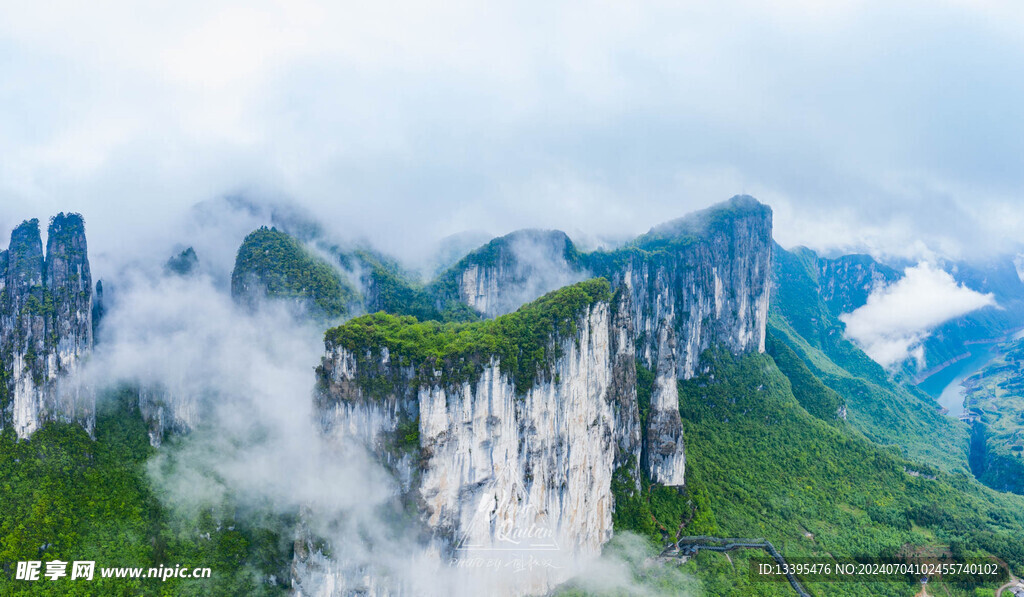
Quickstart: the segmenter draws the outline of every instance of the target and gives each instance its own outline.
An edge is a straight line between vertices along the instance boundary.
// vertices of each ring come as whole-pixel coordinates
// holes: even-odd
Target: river
[[[959,417],[962,412],[965,395],[962,381],[982,368],[998,354],[996,350],[998,343],[993,342],[966,345],[971,356],[954,363],[923,380],[917,387],[936,399],[939,404],[948,411],[948,416]]]

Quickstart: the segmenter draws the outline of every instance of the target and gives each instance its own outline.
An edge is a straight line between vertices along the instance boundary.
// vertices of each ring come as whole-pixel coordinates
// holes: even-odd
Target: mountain
[[[541,524],[578,555],[596,555],[613,534],[632,530],[660,544],[682,535],[765,536],[793,556],[840,557],[883,556],[915,550],[996,554],[1021,566],[1024,553],[1013,541],[1024,528],[1024,502],[992,491],[970,478],[968,427],[941,414],[933,399],[895,379],[846,338],[838,314],[862,304],[876,284],[894,281],[899,273],[862,255],[823,260],[806,248],[788,252],[771,241],[771,210],[749,198],[739,198],[659,227],[614,251],[582,253],[556,232],[541,235],[556,241],[555,264],[602,277],[554,291],[510,314],[467,324],[429,322],[381,313],[356,318],[326,333],[326,352],[318,372],[318,409],[323,436],[336,445],[357,437],[392,472],[428,544],[445,559],[466,556],[465,545],[489,554],[502,545],[497,529]],[[525,284],[509,273],[511,236],[496,240],[458,263],[447,280],[487,279],[477,305],[494,305],[520,293]],[[715,595],[775,594],[768,586],[748,582],[745,554],[730,566],[707,554],[685,566]],[[327,577],[340,595],[353,588],[346,580],[360,576],[342,556],[324,572],[324,544],[309,538],[294,560],[300,584],[312,592]],[[817,586],[822,595],[900,595],[909,587],[901,585]],[[548,573],[504,587],[510,594],[548,591],[569,573]],[[304,576],[319,561],[318,575]]]
[[[893,283],[903,276],[900,272],[877,261],[867,254],[850,254],[831,259],[818,257],[818,276],[821,297],[829,311],[835,316],[851,312],[864,305],[872,291],[880,287]]]
[[[636,395],[634,345],[626,294],[612,295],[608,282],[598,279],[560,289],[506,316],[469,325],[420,323],[411,318],[380,314],[364,316],[327,332],[327,353],[319,370],[321,392],[317,400],[323,433],[336,443],[354,435],[385,457],[410,500],[423,505],[422,517],[433,544],[444,554],[472,556],[515,546],[506,538],[538,527],[552,533],[544,538],[563,547],[560,556],[596,555],[612,534],[612,473],[621,466],[636,470],[641,460],[640,415]],[[562,579],[555,573],[549,578],[526,574],[513,593],[545,591]],[[681,483],[683,457],[681,445],[676,455]],[[337,583],[345,587],[345,574],[338,574]]]
[[[195,251],[173,257],[154,288],[184,291],[199,284],[247,323],[273,321],[250,307],[267,300],[299,305],[280,320],[326,327],[322,357],[308,364],[316,432],[285,445],[311,462],[350,461],[359,468],[364,447],[388,490],[370,521],[321,512],[334,495],[276,505],[274,495],[235,493],[235,485],[281,454],[262,449],[278,427],[241,424],[259,412],[226,413],[248,432],[243,439],[216,427],[200,401],[134,383],[108,390],[84,418],[67,406],[69,375],[91,349],[92,308],[121,308],[92,301],[81,217],[55,217],[44,256],[37,221],[21,225],[0,257],[5,407],[0,449],[0,563],[36,558],[115,557],[144,565],[211,561],[219,574],[210,584],[173,579],[168,585],[126,584],[130,592],[192,594],[415,594],[437,579],[401,574],[366,559],[400,534],[399,566],[435,562],[439,576],[477,559],[546,562],[508,575],[484,571],[486,594],[587,594],[579,562],[611,557],[635,532],[642,556],[628,565],[632,592],[689,590],[696,581],[707,595],[788,595],[788,585],[753,582],[748,572],[754,552],[703,553],[681,565],[654,561],[660,547],[683,536],[764,537],[789,558],[885,557],[919,553],[1000,558],[1017,574],[1024,572],[1024,497],[991,489],[1014,489],[1021,443],[1016,429],[1019,346],[1004,346],[1004,360],[972,381],[974,428],[942,415],[933,400],[874,362],[844,335],[839,315],[863,305],[874,288],[899,280],[900,273],[862,254],[826,259],[804,248],[785,250],[772,241],[772,209],[749,197],[739,197],[657,227],[616,249],[584,253],[562,232],[525,230],[491,240],[428,281],[371,248],[328,243],[322,228],[293,214],[278,227],[255,227],[237,250],[230,301],[206,275],[193,277]],[[815,595],[901,595],[921,589],[914,582],[813,584]],[[956,275],[1009,300],[1016,291],[1011,278],[961,266]],[[211,444],[218,458],[247,446],[242,462],[220,470],[197,458]],[[14,395],[20,404],[37,405],[34,429],[15,425]],[[172,511],[164,500],[169,492],[189,494],[187,512]],[[309,479],[285,475],[288,494],[306,492]],[[944,594],[970,596],[976,587],[938,582]],[[336,526],[355,529],[347,543],[334,541]],[[41,384],[19,362],[42,368]],[[598,560],[596,567],[619,570],[623,563]],[[17,584],[0,574],[0,593]],[[681,570],[686,575],[666,577],[652,570]],[[312,482],[361,483],[346,477]],[[32,392],[15,394],[17,379]]]
[[[378,314],[359,317],[327,332],[325,356],[319,370],[317,406],[324,435],[335,444],[355,436],[379,456],[402,482],[406,502],[422,504],[422,522],[435,550],[453,558],[467,542],[483,553],[503,547],[499,528],[542,525],[572,556],[595,556],[612,535],[615,521],[628,518],[625,508],[616,515],[617,503],[639,498],[653,483],[677,518],[659,524],[677,527],[689,499],[683,490],[687,466],[677,380],[695,376],[703,353],[714,345],[737,355],[764,350],[772,251],[770,209],[749,198],[743,197],[653,230],[617,252],[580,255],[562,233],[525,232],[498,239],[459,262],[454,287],[471,290],[478,307],[507,304],[530,284],[515,263],[524,253],[511,248],[524,241],[547,249],[537,269],[560,263],[563,272],[582,264],[607,276],[558,289],[504,316],[468,324],[421,322],[412,317]],[[526,576],[527,585],[507,588],[513,593],[547,591],[565,575]],[[342,583],[347,575],[342,561],[331,582]]]
[[[694,504],[685,509],[681,534],[768,538],[786,558],[816,557],[830,561],[934,553],[961,558],[971,554],[995,554],[1020,571],[1024,553],[1018,538],[1024,530],[1024,499],[993,491],[976,482],[962,467],[949,472],[903,454],[909,450],[874,443],[850,421],[813,415],[798,396],[818,393],[823,383],[813,375],[793,375],[775,355],[753,353],[738,358],[718,351],[704,374],[680,383],[680,407],[687,440],[687,491]],[[706,596],[791,595],[788,586],[754,581],[747,572],[759,553],[739,551],[726,555],[702,552],[682,568],[702,581]],[[841,582],[805,584],[815,596],[868,597],[913,595],[921,589],[916,578],[904,583]],[[955,585],[930,579],[930,594],[975,595],[976,585]],[[651,513],[666,509],[653,487],[647,499]],[[879,393],[877,408],[900,398]],[[840,394],[852,404],[853,393]]]
[[[199,261],[198,256],[193,247],[190,246],[171,258],[164,264],[164,272],[184,276],[190,275],[198,271],[199,265]]]
[[[92,285],[83,218],[79,215],[61,213],[50,220],[45,257],[43,252],[38,219],[26,220],[12,232],[8,249],[0,254],[0,352],[3,356],[3,399],[0,403],[0,427],[12,427],[19,438],[26,438],[48,421],[59,420],[80,422],[87,430],[92,430],[94,422],[94,404],[90,393],[66,380],[92,348]]]
[[[329,318],[340,317],[349,312],[351,303],[357,300],[357,292],[345,277],[323,258],[315,254],[293,237],[274,228],[261,227],[248,235],[238,250],[231,278],[231,292],[236,299],[250,305],[265,297],[284,299],[295,302],[319,316]]]
[[[483,246],[471,252],[442,274],[430,285],[441,303],[453,300],[461,301],[486,317],[493,317],[510,312],[545,293],[581,280],[587,276],[574,245],[567,235],[562,231],[520,230],[492,240]]]
[[[983,294],[991,293],[997,303],[954,318],[931,329],[921,343],[919,352],[896,366],[892,372],[918,383],[947,366],[969,356],[969,344],[990,343],[1001,339],[1024,326],[1024,284],[1019,277],[1012,257],[999,257],[980,262],[939,260],[936,266],[950,274],[956,283]],[[904,273],[865,254],[844,255],[832,258],[821,256],[804,247],[797,247],[789,251],[801,256],[807,268],[817,268],[816,282],[820,288],[819,294],[830,317],[836,319],[865,305],[873,291],[880,290],[901,280]]]
[[[844,326],[827,301],[836,297],[834,276],[822,278],[823,272],[835,272],[834,268],[822,267],[816,254],[804,247],[789,252],[776,245],[775,281],[769,318],[769,333],[776,341],[790,349],[824,385],[842,397],[848,422],[875,442],[896,447],[907,457],[951,470],[967,470],[967,430],[963,425],[941,414],[936,402],[913,386],[901,384],[843,335]],[[871,278],[866,275],[857,275],[863,281]]]
[[[970,462],[972,471],[979,480],[996,490],[1024,494],[1024,403],[1024,340],[1017,338],[999,345],[999,354],[988,364],[963,382],[966,389],[965,416],[971,425],[971,441]]]
[[[1024,284],[1021,280],[1011,257],[999,257],[981,263],[947,262],[942,264],[957,282],[979,292],[993,295],[997,305],[984,307],[938,326],[924,342],[924,363],[913,371],[919,381],[946,366],[969,356],[968,344],[998,341],[1024,327]]]

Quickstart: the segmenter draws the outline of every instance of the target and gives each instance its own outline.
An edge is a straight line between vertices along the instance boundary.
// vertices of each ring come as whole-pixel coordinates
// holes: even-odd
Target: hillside
[[[906,457],[951,471],[967,471],[967,427],[941,414],[935,401],[914,387],[901,384],[891,378],[884,369],[843,336],[843,325],[825,304],[819,280],[816,256],[812,252],[800,249],[789,252],[776,246],[775,283],[769,319],[771,335],[792,350],[823,384],[841,396],[845,403],[848,423],[882,446],[893,446]]]
[[[231,278],[231,293],[237,299],[250,304],[262,297],[282,298],[297,302],[327,317],[339,317],[349,312],[351,303],[357,299],[357,292],[337,268],[313,253],[295,238],[274,228],[261,227],[249,234],[239,248]]]
[[[815,556],[856,557],[886,557],[908,549],[938,548],[958,555],[981,551],[997,555],[1012,564],[1019,573],[1024,565],[1024,548],[1018,539],[1024,531],[1024,499],[986,489],[962,471],[947,473],[908,459],[874,443],[847,424],[825,422],[807,413],[794,396],[807,383],[785,377],[768,355],[753,355],[737,360],[719,352],[710,372],[680,385],[680,403],[690,459],[688,492],[706,496],[708,515],[720,536],[767,537],[787,557]],[[734,568],[726,565],[723,556],[706,553],[685,568],[698,576],[713,595],[749,595],[774,594],[772,585],[746,583],[745,556],[733,554]],[[908,595],[906,586],[845,583],[837,586],[809,585],[816,595]],[[682,531],[689,535],[707,531],[706,527]],[[974,593],[949,587],[952,595]]]

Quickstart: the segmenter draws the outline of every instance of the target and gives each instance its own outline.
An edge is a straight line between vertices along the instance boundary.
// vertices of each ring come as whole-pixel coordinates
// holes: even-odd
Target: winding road
[[[740,538],[722,538],[706,536],[690,536],[681,538],[661,552],[660,558],[688,558],[696,554],[701,550],[720,552],[726,552],[738,549],[764,549],[779,565],[789,569],[786,561],[768,540],[761,538],[754,539]],[[786,578],[799,597],[811,597],[793,574],[787,572]]]

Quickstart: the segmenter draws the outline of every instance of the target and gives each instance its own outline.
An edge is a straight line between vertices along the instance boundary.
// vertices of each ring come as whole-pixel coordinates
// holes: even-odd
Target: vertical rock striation
[[[431,285],[438,298],[439,306],[452,299],[460,300],[485,316],[491,318],[510,312],[546,293],[588,277],[572,242],[564,232],[526,229],[514,232],[495,239],[465,257]]]
[[[820,294],[822,299],[831,312],[836,315],[850,312],[866,304],[868,297],[875,288],[892,283],[901,277],[901,273],[876,261],[868,255],[860,254],[851,254],[832,259],[818,257],[818,274]]]
[[[0,260],[0,359],[3,363],[4,395],[0,425],[11,425],[19,438],[26,438],[48,420],[78,421],[91,432],[94,420],[94,397],[77,384],[70,375],[92,348],[92,286],[83,220],[80,215],[60,213],[50,221],[45,259],[43,253],[38,220],[25,221],[12,232],[10,244]]]
[[[702,352],[717,345],[735,354],[765,350],[765,334],[771,282],[772,238],[772,214],[771,209],[748,196],[737,196],[724,203],[656,227],[623,249],[590,257],[592,271],[630,289],[642,360],[652,365],[658,362],[657,352],[662,342],[661,327],[666,326],[673,328],[676,344],[676,378],[689,379],[697,372]]]
[[[373,326],[388,324],[387,316],[369,316],[348,332],[348,344],[329,341],[319,373],[321,390],[317,404],[324,434],[339,441],[356,437],[382,458],[399,479],[405,499],[416,502],[434,549],[445,558],[501,550],[510,536],[547,540],[571,557],[597,554],[612,533],[612,475],[620,467],[643,468],[652,482],[667,486],[683,486],[686,464],[677,382],[698,374],[704,351],[721,348],[736,354],[765,350],[768,306],[772,280],[772,210],[749,197],[735,197],[728,202],[655,228],[619,250],[579,254],[564,234],[544,233],[541,253],[555,258],[534,260],[545,268],[604,277],[616,291],[613,300],[601,299],[574,313],[569,328],[551,336],[546,369],[524,381],[522,368],[507,359],[525,358],[534,349],[525,346],[510,354],[499,349],[508,338],[488,338],[472,351],[456,330],[408,320],[402,330],[379,334]],[[512,251],[514,235],[496,240],[462,260],[432,285],[435,296],[454,294],[485,315],[494,316],[522,303],[526,287],[521,276],[523,251]],[[534,313],[561,293],[608,282],[592,280],[554,292],[510,315],[470,325],[479,329],[530,330],[521,313]],[[512,594],[545,593],[561,578],[549,569],[543,574],[526,574],[505,589]],[[636,363],[653,370],[654,380],[646,425],[641,424],[636,394]],[[344,573],[328,574],[334,593],[345,594]],[[540,319],[563,320],[568,316],[557,308]]]
[[[610,482],[616,467],[639,464],[641,432],[635,385],[635,356],[628,296],[620,295],[615,301],[598,300],[578,311],[568,332],[551,335],[549,347],[552,357],[527,388],[507,372],[498,356],[485,350],[462,356],[460,362],[419,362],[395,355],[387,346],[367,346],[363,354],[330,342],[320,370],[322,390],[318,404],[323,429],[328,438],[360,438],[398,473],[404,492],[422,507],[423,524],[436,551],[445,558],[499,557],[522,551],[560,561],[596,555],[612,533],[613,496]],[[516,576],[502,590],[512,594],[543,593],[564,579],[567,569],[548,568]],[[459,372],[466,362],[480,363],[477,373],[466,376]]]
[[[590,270],[629,290],[639,359],[656,373],[647,435],[646,466],[652,480],[665,485],[684,485],[685,464],[683,432],[679,414],[676,380],[695,376],[703,352],[716,346],[737,354],[764,350],[771,281],[772,239],[772,210],[749,196],[737,196],[727,202],[655,228],[620,250],[588,255]]]

